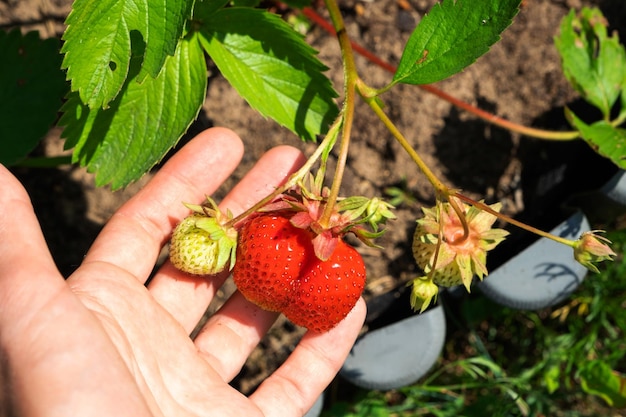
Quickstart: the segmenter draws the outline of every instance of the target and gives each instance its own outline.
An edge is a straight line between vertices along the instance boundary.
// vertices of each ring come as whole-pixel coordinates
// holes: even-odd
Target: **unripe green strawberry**
[[[216,218],[208,217],[204,214],[194,213],[184,219],[178,224],[173,233],[170,245],[170,260],[175,267],[185,272],[196,275],[206,275],[219,273],[225,269],[228,263],[233,266],[236,247],[237,233],[234,228],[222,226]]]
[[[412,247],[414,257],[418,265],[435,284],[448,287],[463,284],[469,292],[472,279],[475,274],[480,279],[487,275],[486,262],[486,253],[503,240],[508,233],[502,229],[491,229],[497,217],[493,215],[455,200],[464,217],[468,234],[464,237],[465,231],[463,223],[453,208],[449,203],[443,203],[433,208],[423,209],[424,217],[418,220]],[[441,231],[442,237],[437,256],[435,254]],[[500,203],[489,206],[495,211],[499,211]]]

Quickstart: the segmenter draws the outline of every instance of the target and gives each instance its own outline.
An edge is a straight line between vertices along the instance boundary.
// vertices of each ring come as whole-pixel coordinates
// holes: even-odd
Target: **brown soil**
[[[559,58],[552,43],[561,19],[571,7],[598,5],[616,28],[626,28],[626,6],[622,0],[525,0],[523,8],[500,42],[468,69],[437,86],[443,90],[498,115],[526,125],[566,128],[561,108],[577,98],[561,73]],[[439,178],[475,198],[503,201],[505,212],[514,215],[524,210],[526,196],[522,181],[529,151],[525,147],[536,142],[492,126],[413,86],[401,86],[382,96],[388,114]],[[385,249],[381,251],[360,247],[368,268],[368,295],[389,289],[413,277],[416,271],[409,251],[412,228],[422,205],[433,205],[433,189],[381,123],[363,103],[358,103],[354,137],[343,194],[382,195],[387,187],[402,186],[416,201],[399,206],[393,228],[379,242]],[[84,254],[103,224],[113,212],[149,179],[150,175],[122,191],[114,192],[93,186],[93,176],[76,167],[37,171],[15,170],[30,192],[53,254],[61,271],[67,275],[79,265]],[[211,75],[209,83],[209,93],[202,114],[190,133],[212,126],[226,126],[238,133],[246,143],[247,151],[239,170],[217,194],[218,200],[267,149],[279,144],[292,144],[310,153],[314,145],[300,143],[291,133],[255,113],[219,75]],[[388,62],[397,65],[404,44],[414,26],[435,2],[431,0],[387,0],[367,1],[345,0],[341,3],[351,38]],[[21,25],[24,30],[39,29],[43,37],[60,35],[70,2],[63,0],[1,0],[0,5],[0,26]],[[303,332],[281,319],[253,354],[234,384],[248,393],[289,354]],[[337,40],[316,26],[306,37],[320,52],[320,58],[332,69],[329,74],[340,92],[342,81]],[[371,86],[382,86],[390,80],[391,74],[360,57],[356,57],[360,73]],[[52,129],[42,150],[47,154],[56,155],[62,152],[59,129]],[[222,295],[227,296],[234,288],[228,283]]]

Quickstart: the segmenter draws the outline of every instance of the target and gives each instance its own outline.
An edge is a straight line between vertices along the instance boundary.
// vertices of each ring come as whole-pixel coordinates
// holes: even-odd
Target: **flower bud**
[[[385,224],[387,220],[391,220],[396,219],[395,214],[391,211],[394,207],[390,204],[374,196],[369,202],[367,206],[366,211],[368,222],[372,228],[372,229],[377,230],[379,224]]]
[[[606,260],[611,260],[616,255],[610,247],[611,242],[607,238],[597,235],[600,231],[592,231],[583,233],[581,237],[575,242],[574,249],[574,258],[592,272],[599,272],[598,268],[594,265],[594,262],[600,262]]]
[[[411,307],[415,310],[419,310],[420,313],[427,309],[433,299],[436,299],[439,289],[437,285],[432,280],[425,276],[416,278],[412,282],[412,288],[410,298]]]

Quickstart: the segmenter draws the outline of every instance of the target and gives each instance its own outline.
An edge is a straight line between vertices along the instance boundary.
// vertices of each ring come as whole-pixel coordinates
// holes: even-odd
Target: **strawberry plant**
[[[425,211],[414,238],[415,258],[424,274],[413,281],[412,307],[423,310],[435,299],[439,286],[464,284],[469,291],[472,278],[487,276],[486,256],[506,235],[492,226],[497,218],[573,248],[575,258],[593,271],[596,263],[615,256],[604,237],[591,232],[574,241],[554,236],[499,213],[498,206],[474,200],[447,186],[437,177],[385,111],[384,97],[402,83],[438,91],[427,85],[457,74],[490,49],[517,14],[520,0],[474,0],[446,0],[433,7],[411,34],[390,80],[381,89],[370,86],[360,77],[353,53],[359,49],[352,43],[336,0],[324,2],[341,50],[344,79],[342,106],[336,105],[337,94],[316,52],[289,24],[270,11],[228,0],[120,1],[76,0],[69,16],[61,50],[70,90],[61,109],[66,149],[72,149],[72,161],[95,173],[96,184],[121,188],[142,176],[174,146],[197,115],[205,99],[207,87],[207,56],[250,106],[307,141],[323,138],[305,165],[287,183],[235,219],[217,211],[213,203],[192,207],[193,216],[178,227],[172,247],[172,261],[187,272],[204,274],[232,268],[242,289],[263,269],[248,262],[249,228],[272,213],[282,222],[280,244],[288,245],[293,235],[302,241],[297,252],[302,259],[288,265],[273,255],[274,262],[295,272],[278,280],[276,288],[291,289],[276,305],[264,299],[259,288],[251,288],[247,295],[260,304],[286,313],[293,320],[320,331],[329,328],[348,311],[342,307],[332,311],[333,319],[323,323],[316,318],[305,319],[300,302],[311,295],[311,289],[336,286],[340,275],[362,290],[364,275],[361,258],[345,245],[346,235],[352,235],[369,245],[382,233],[382,225],[393,218],[390,205],[375,196],[342,198],[341,187],[353,138],[356,100],[363,99],[432,185],[438,203]],[[607,36],[605,19],[595,10],[586,9],[579,14],[571,13],[563,22],[556,44],[562,58],[565,75],[581,95],[602,112],[602,121],[586,121],[569,110],[567,114],[574,132],[549,132],[515,125],[463,106],[506,128],[531,136],[556,140],[582,139],[624,169],[624,130],[619,127],[625,118],[626,53],[615,36]],[[348,264],[352,271],[327,272],[339,257]],[[327,293],[323,298],[356,301],[358,290],[348,296]],[[338,155],[333,173],[326,172],[330,153]],[[287,1],[292,8],[307,6],[299,0]],[[310,305],[326,309],[319,299]],[[307,17],[316,14],[306,8]],[[308,284],[309,293],[301,293]]]
[[[516,16],[519,0],[445,0],[426,15],[410,37],[397,67],[392,67],[351,40],[335,0],[326,1],[331,24],[300,0],[288,0],[291,10],[306,7],[289,19],[301,25],[304,17],[336,34],[343,60],[344,94],[337,93],[314,49],[281,17],[258,8],[258,2],[211,0],[155,2],[77,0],[64,35],[63,55],[53,55],[59,44],[16,33],[0,34],[0,49],[12,52],[11,59],[0,63],[0,81],[11,79],[15,88],[0,91],[12,129],[2,130],[8,124],[0,123],[0,162],[30,165],[59,162],[25,158],[53,119],[64,95],[61,122],[72,162],[96,174],[96,183],[118,189],[134,181],[156,164],[178,141],[199,112],[207,94],[207,58],[253,108],[308,142],[321,141],[305,165],[284,185],[235,219],[209,199],[202,205],[187,204],[192,213],[178,225],[172,236],[170,259],[175,266],[191,274],[208,275],[231,268],[239,292],[265,309],[282,312],[288,319],[315,332],[327,331],[345,317],[367,284],[363,258],[351,245],[355,240],[374,247],[385,223],[394,218],[393,207],[377,195],[342,197],[343,176],[355,142],[363,139],[353,123],[359,116],[355,103],[362,99],[414,162],[417,169],[400,174],[410,179],[422,173],[432,185],[437,199],[435,206],[423,208],[413,238],[413,253],[421,274],[410,281],[412,307],[422,312],[434,304],[441,286],[463,285],[469,292],[473,279],[487,277],[486,254],[506,236],[495,224],[504,221],[572,247],[573,256],[594,273],[597,262],[614,258],[608,239],[597,233],[587,233],[574,242],[534,228],[501,214],[499,203],[475,201],[440,180],[396,124],[384,103],[400,84],[415,86],[503,128],[531,137],[556,141],[581,140],[623,170],[623,122],[626,115],[624,50],[616,36],[608,33],[606,20],[593,8],[570,13],[563,21],[555,41],[566,77],[582,97],[599,110],[600,121],[569,109],[565,111],[573,131],[550,131],[517,125],[456,99],[430,84],[456,74],[488,50]],[[442,369],[421,386],[405,388],[404,393],[417,396],[416,404],[432,397],[436,409],[444,391],[450,394],[451,416],[459,413],[473,396],[485,397],[473,407],[483,414],[496,393],[515,397],[515,405],[523,412],[538,398],[572,384],[574,378],[583,382],[583,389],[616,405],[623,405],[622,374],[615,373],[617,354],[602,354],[594,338],[585,333],[589,321],[614,336],[621,334],[602,311],[610,305],[579,291],[570,306],[593,305],[594,313],[576,320],[577,334],[557,339],[538,325],[536,357],[546,355],[539,365],[526,372],[504,369],[511,356],[464,358]],[[353,54],[361,54],[392,72],[386,86],[373,88],[362,79]],[[404,185],[388,191],[393,204],[418,204]],[[459,367],[467,374],[453,387],[438,379],[443,373],[458,374]],[[11,101],[38,92],[43,107]],[[619,352],[621,345],[612,338],[609,351]],[[22,72],[55,76],[22,77]],[[39,117],[24,119],[25,109]],[[598,291],[607,281],[594,280]],[[535,325],[541,319],[528,312]],[[381,415],[391,412],[383,403]],[[272,11],[285,10],[272,4]]]
[[[469,292],[474,275],[481,279],[487,275],[486,254],[505,238],[506,231],[491,228],[498,217],[538,234],[572,247],[576,259],[591,270],[596,269],[594,262],[611,259],[614,254],[603,237],[593,233],[584,234],[579,241],[573,241],[544,232],[500,214],[498,206],[475,201],[448,187],[437,178],[385,113],[381,96],[399,83],[421,85],[439,81],[461,70],[483,54],[509,24],[517,11],[518,1],[484,2],[471,10],[462,7],[462,2],[444,2],[433,9],[418,26],[408,41],[392,80],[383,89],[373,89],[360,78],[354,61],[353,46],[345,30],[338,5],[330,0],[327,5],[342,51],[345,80],[345,101],[316,151],[288,183],[224,226],[239,228],[237,256],[234,262],[234,279],[240,290],[248,299],[269,310],[282,311],[293,321],[317,331],[328,330],[345,316],[357,299],[364,286],[364,272],[359,254],[347,256],[343,237],[350,232],[367,244],[381,233],[379,226],[393,217],[389,205],[376,198],[356,197],[340,198],[340,189],[350,147],[352,123],[355,117],[355,100],[358,95],[369,105],[435,188],[437,206],[424,210],[425,217],[419,220],[413,243],[414,256],[424,275],[413,280],[412,306],[422,312],[437,297],[439,286],[465,285]],[[223,55],[214,58],[224,74],[244,96],[251,83],[235,74],[230,79],[227,68],[237,68],[237,73],[246,73],[240,61],[230,61]],[[325,187],[327,158],[338,144],[338,162],[329,187]],[[209,54],[224,51],[215,38],[203,37],[201,29],[200,41]],[[238,8],[228,8],[211,13],[235,13],[238,21],[247,21],[247,12]],[[345,267],[332,269],[338,255],[345,260]],[[254,97],[247,100],[262,113],[264,107]],[[314,177],[311,171],[318,162],[320,166]],[[310,270],[316,270],[318,278],[311,278]],[[311,180],[309,190],[304,185],[305,179]],[[458,21],[466,22],[465,26],[459,26]],[[313,311],[315,318],[306,317]]]

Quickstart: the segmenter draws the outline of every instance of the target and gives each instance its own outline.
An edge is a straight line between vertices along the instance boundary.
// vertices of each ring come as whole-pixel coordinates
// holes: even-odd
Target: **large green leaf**
[[[338,112],[334,99],[337,95],[328,79],[323,73],[327,69],[315,56],[316,52],[285,22],[277,16],[258,9],[228,8],[202,18],[201,41],[204,47],[223,75],[253,108],[291,130],[305,140],[314,140],[315,136],[325,131]]]
[[[99,107],[105,108],[119,93],[128,75],[131,56],[131,31],[139,31],[147,45],[139,79],[143,79],[147,73],[154,77],[158,74],[167,56],[173,54],[184,27],[185,20],[188,16],[191,0],[76,0],[66,21],[68,26],[63,37],[65,41],[62,50],[65,54],[62,67],[67,69],[67,77],[71,81],[72,91],[78,91],[83,102],[93,109]]]
[[[575,89],[589,102],[601,110],[607,120],[612,108],[622,90],[626,74],[626,53],[618,38],[616,33],[611,37],[607,36],[607,22],[599,9],[583,8],[578,15],[573,9],[563,20],[560,27],[560,33],[555,39],[555,44],[560,54],[565,76]]]
[[[424,16],[407,43],[393,79],[393,83],[424,84],[437,82],[459,72],[488,51],[489,47],[500,39],[500,35],[511,23],[518,11],[520,0],[445,0],[441,3],[436,4],[428,14]]]
[[[81,101],[77,93],[73,93],[63,108],[64,114],[60,122],[65,128],[63,136],[67,138],[66,147],[75,147],[72,159],[96,173],[96,185],[111,184],[113,189],[124,186],[139,178],[162,158],[167,151],[179,140],[196,116],[204,101],[206,93],[206,70],[205,57],[196,37],[180,41],[174,56],[167,58],[163,67],[157,78],[148,77],[140,84],[136,80],[140,70],[142,45],[141,38],[137,36],[133,41],[133,48],[137,53],[130,64],[129,78],[118,96],[107,109],[91,109]]]
[[[59,44],[57,39],[40,40],[38,32],[32,32],[22,35],[18,29],[8,33],[0,31],[0,49],[2,56],[0,63],[0,164],[11,165],[23,159],[39,143],[55,120],[63,97],[68,88],[64,73],[60,69],[61,58],[58,52]]]
[[[193,18],[195,22],[199,19],[203,19],[229,4],[231,0],[198,0],[195,4],[193,8]]]
[[[589,125],[584,122],[579,118],[570,110],[566,108],[566,116],[570,122],[580,133],[583,139],[599,154],[609,159],[619,167],[626,170],[626,129],[615,127],[608,122],[603,120],[595,122]]]

